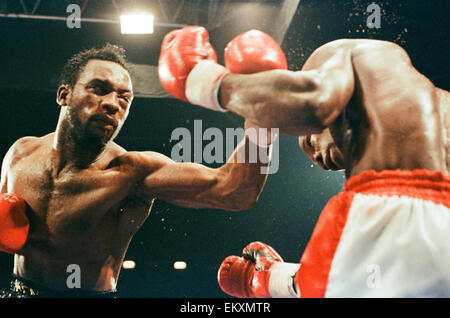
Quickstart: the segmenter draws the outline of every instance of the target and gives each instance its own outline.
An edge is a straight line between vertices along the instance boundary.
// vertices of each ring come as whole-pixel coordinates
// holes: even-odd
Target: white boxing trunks
[[[450,176],[436,171],[416,170],[412,171],[397,170],[381,172],[368,171],[351,178],[345,183],[344,190],[330,200],[322,212],[308,244],[301,259],[301,265],[297,275],[297,284],[302,297],[450,297]]]

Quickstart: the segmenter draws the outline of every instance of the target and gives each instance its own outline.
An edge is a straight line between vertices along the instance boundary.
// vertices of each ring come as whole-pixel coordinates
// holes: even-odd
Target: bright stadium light
[[[154,20],[153,15],[145,13],[138,14],[125,14],[120,16],[121,32],[123,34],[152,34],[154,29]]]
[[[136,263],[132,260],[125,260],[122,265],[123,268],[126,269],[134,269],[136,265]]]
[[[183,261],[175,261],[173,265],[174,269],[178,270],[182,270],[186,269],[187,265],[187,263]]]

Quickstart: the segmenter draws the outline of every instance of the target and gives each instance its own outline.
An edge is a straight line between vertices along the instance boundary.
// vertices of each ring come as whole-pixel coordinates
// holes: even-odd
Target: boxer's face
[[[344,158],[342,153],[336,145],[332,136],[328,128],[320,134],[316,134],[305,136],[299,137],[299,144],[302,150],[315,162],[322,168],[326,170],[339,170],[344,169]]]
[[[85,66],[73,88],[69,90],[66,116],[74,133],[82,138],[88,138],[97,140],[104,145],[109,141],[116,137],[127,118],[133,97],[131,80],[128,72],[121,66],[113,62],[101,60],[90,60]]]

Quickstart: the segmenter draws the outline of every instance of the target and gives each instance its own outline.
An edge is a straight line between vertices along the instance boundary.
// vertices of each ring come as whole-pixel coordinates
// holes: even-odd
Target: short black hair
[[[72,88],[74,87],[79,77],[87,63],[91,60],[96,59],[114,62],[120,65],[129,72],[128,63],[126,56],[126,51],[123,47],[113,44],[107,43],[101,47],[95,47],[81,51],[72,56],[66,63],[63,68],[60,77],[60,85],[68,85]]]

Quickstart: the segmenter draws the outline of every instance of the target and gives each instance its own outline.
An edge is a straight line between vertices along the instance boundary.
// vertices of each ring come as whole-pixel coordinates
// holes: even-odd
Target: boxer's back
[[[355,89],[353,97],[345,111],[348,130],[344,132],[344,147],[351,172],[350,175],[356,175],[365,170],[412,169],[421,169],[438,170],[448,173],[449,169],[449,100],[449,93],[436,87],[414,68],[406,52],[396,44],[390,42],[370,40],[344,40],[342,44],[352,50],[352,61],[355,79]]]

